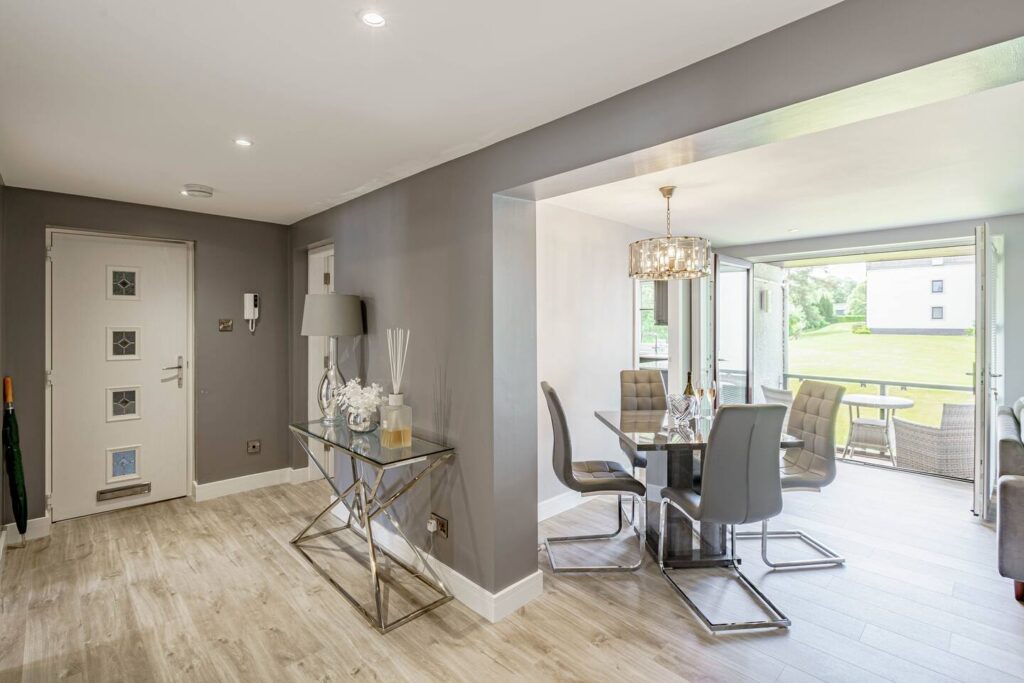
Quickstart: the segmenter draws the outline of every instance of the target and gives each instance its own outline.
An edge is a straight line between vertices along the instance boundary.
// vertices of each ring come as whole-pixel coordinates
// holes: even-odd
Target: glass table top
[[[344,423],[326,424],[320,421],[293,423],[289,428],[297,435],[306,437],[345,451],[358,459],[385,469],[407,464],[452,452],[454,448],[413,436],[411,446],[406,448],[385,448],[381,446],[377,429],[365,433],[353,432]],[[318,458],[314,451],[313,458]]]
[[[677,446],[679,450],[700,449],[707,445],[707,439],[714,421],[711,417],[690,419],[677,428],[672,422],[667,411],[595,411],[595,416],[621,438],[625,439],[636,451],[663,450]],[[803,447],[804,442],[799,438],[783,433],[779,445],[782,449]]]

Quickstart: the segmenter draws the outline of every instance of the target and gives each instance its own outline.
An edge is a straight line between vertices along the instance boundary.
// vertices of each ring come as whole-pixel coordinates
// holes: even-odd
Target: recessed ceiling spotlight
[[[211,198],[213,195],[213,188],[200,184],[185,184],[180,192],[181,195],[196,198]]]
[[[799,229],[793,228],[792,228],[787,231],[790,233],[794,233],[799,232]]]
[[[239,137],[234,140],[234,142],[237,146],[244,147],[251,147],[253,144],[252,140],[243,137]]]
[[[377,12],[368,11],[361,14],[361,18],[364,24],[373,28],[379,28],[385,26],[386,22],[385,18]]]

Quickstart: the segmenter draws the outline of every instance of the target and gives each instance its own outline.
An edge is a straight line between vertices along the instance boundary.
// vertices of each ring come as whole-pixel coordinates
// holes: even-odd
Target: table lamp
[[[358,296],[333,293],[324,294],[307,294],[305,298],[301,332],[301,336],[323,336],[328,338],[328,363],[317,389],[317,402],[323,414],[322,422],[330,424],[343,421],[341,390],[346,382],[338,367],[337,353],[339,336],[358,336],[364,334],[361,300]]]

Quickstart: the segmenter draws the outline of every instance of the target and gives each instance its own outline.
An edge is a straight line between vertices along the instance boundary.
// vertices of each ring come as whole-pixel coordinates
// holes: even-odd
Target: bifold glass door
[[[717,386],[719,405],[750,403],[752,399],[751,382],[752,354],[752,306],[752,263],[743,260],[716,254],[714,274],[714,380]]]
[[[993,499],[998,471],[997,413],[1005,398],[1003,374],[1004,344],[1004,255],[1002,235],[990,235],[987,223],[976,228],[976,350],[975,384],[976,406],[976,462],[974,482],[974,512],[990,522],[995,519]]]

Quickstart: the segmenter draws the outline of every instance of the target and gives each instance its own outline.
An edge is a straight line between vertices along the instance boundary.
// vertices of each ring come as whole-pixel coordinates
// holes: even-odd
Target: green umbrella
[[[12,379],[8,377],[3,377],[3,393],[4,407],[2,431],[3,455],[10,488],[12,507],[18,532],[24,537],[27,530],[27,500],[17,421],[14,409]]]

